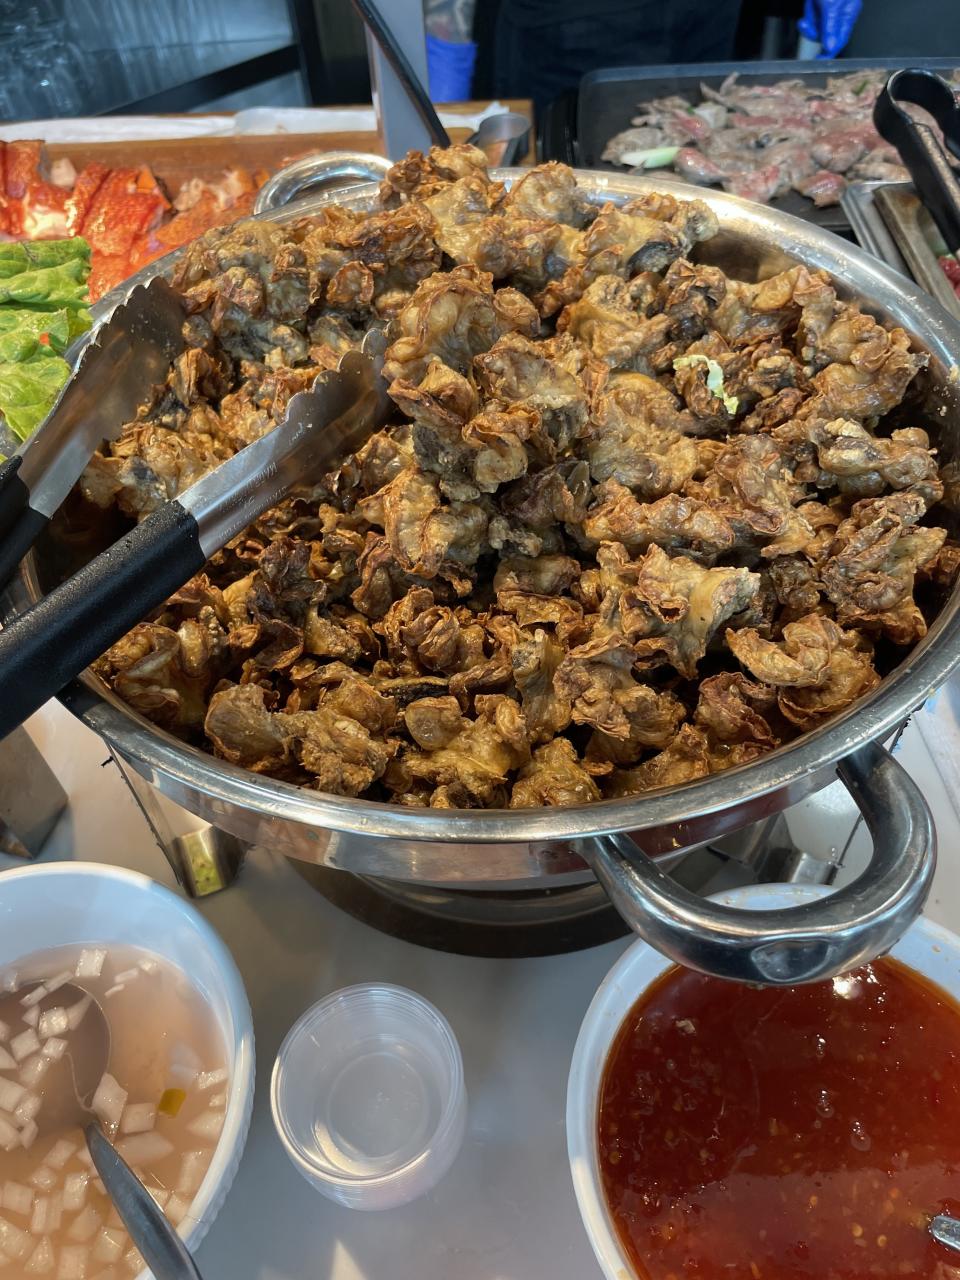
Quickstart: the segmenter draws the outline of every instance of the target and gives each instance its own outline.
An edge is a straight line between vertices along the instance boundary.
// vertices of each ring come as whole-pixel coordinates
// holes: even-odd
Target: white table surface
[[[234,1188],[197,1256],[205,1280],[596,1280],[601,1275],[579,1220],[566,1158],[564,1115],[567,1070],[580,1022],[596,987],[628,941],[555,957],[515,960],[488,960],[437,953],[385,936],[337,910],[306,884],[283,858],[257,850],[232,888],[201,902],[198,908],[221,934],[237,959],[253,1008],[258,1058],[256,1101],[250,1137]],[[447,1015],[462,1046],[469,1097],[468,1137],[452,1170],[432,1194],[402,1209],[360,1214],[332,1204],[310,1188],[293,1169],[275,1136],[267,1093],[274,1056],[287,1029],[306,1007],[337,987],[368,980],[387,980],[411,987],[432,1001]],[[173,887],[173,877],[121,778],[101,742],[56,704],[50,704],[29,722],[31,732],[70,796],[71,809],[48,843],[43,859],[91,860],[135,868]],[[937,820],[942,852],[928,914],[942,923],[960,929],[960,859],[957,816],[920,732],[909,727],[899,755],[923,789]],[[838,785],[792,814],[793,835],[814,853],[818,842],[842,847],[853,823],[852,805]],[[858,867],[869,846],[858,836],[846,869]],[[0,854],[0,869],[21,863]]]

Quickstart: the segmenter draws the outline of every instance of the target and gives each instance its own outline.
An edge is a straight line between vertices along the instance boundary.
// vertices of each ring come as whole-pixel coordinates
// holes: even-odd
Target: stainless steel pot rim
[[[564,840],[685,823],[693,815],[718,813],[748,799],[778,792],[799,776],[821,771],[870,741],[881,740],[899,726],[960,663],[960,604],[955,590],[925,638],[870,695],[818,729],[749,764],[657,792],[571,808],[444,810],[442,832],[435,811],[326,794],[257,775],[219,759],[161,730],[124,704],[90,671],[62,692],[61,700],[129,760],[203,790],[226,809],[235,805],[314,828],[348,830],[359,836],[417,841],[452,840],[475,843]],[[880,302],[884,297],[896,303],[903,323],[922,330],[925,344],[955,380],[960,348],[960,324],[915,285],[863,251],[799,219],[719,192],[699,190],[679,181],[578,170],[578,176],[592,198],[623,201],[650,189],[704,199],[721,217],[722,231],[772,238],[780,252],[831,272],[841,288],[851,273],[857,277],[856,295]],[[264,215],[277,222],[304,216],[331,203],[363,205],[377,188],[372,183],[297,203],[295,208]],[[181,250],[151,264],[94,307],[94,323],[101,322],[135,284],[169,269]],[[31,558],[21,581],[20,607],[41,595]],[[525,169],[503,169],[493,173],[508,183],[524,176]]]

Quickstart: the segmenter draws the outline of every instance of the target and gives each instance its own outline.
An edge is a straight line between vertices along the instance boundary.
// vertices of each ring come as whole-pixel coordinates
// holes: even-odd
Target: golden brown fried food
[[[960,552],[939,524],[959,488],[916,418],[892,416],[922,362],[905,337],[842,301],[826,275],[797,265],[763,281],[740,281],[686,255],[716,230],[707,205],[655,193],[598,209],[562,164],[539,165],[509,189],[490,178],[481,151],[465,146],[410,155],[389,170],[379,207],[367,213],[336,206],[290,224],[249,222],[208,233],[182,256],[175,277],[187,303],[186,349],[143,411],[89,464],[79,488],[87,501],[139,519],[280,422],[289,399],[378,326],[386,331],[391,420],[326,475],[315,474],[216,554],[202,572],[103,656],[96,669],[123,698],[157,724],[237,765],[322,791],[440,809],[584,804],[677,784],[752,761],[852,705],[925,633],[937,599],[960,573]]]

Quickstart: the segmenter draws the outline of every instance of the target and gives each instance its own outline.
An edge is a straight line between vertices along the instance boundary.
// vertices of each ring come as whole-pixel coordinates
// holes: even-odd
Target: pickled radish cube
[[[40,1016],[38,1029],[39,1035],[42,1040],[64,1035],[69,1029],[69,1020],[66,1009],[62,1007],[56,1007],[44,1013]]]
[[[71,981],[74,975],[72,971],[64,970],[51,979],[48,979],[44,985],[46,995],[52,994],[65,984]]]
[[[78,1162],[85,1165],[89,1168],[93,1168],[93,1161],[89,1149],[85,1143],[77,1153],[77,1158]]]
[[[144,1132],[120,1139],[115,1148],[127,1163],[142,1168],[148,1168],[171,1153],[174,1149],[173,1144],[158,1132]]]
[[[24,1258],[31,1250],[33,1246],[33,1241],[28,1233],[3,1218],[0,1218],[0,1252],[8,1258],[16,1261]]]
[[[67,1234],[69,1239],[84,1242],[91,1240],[98,1232],[102,1224],[102,1218],[94,1207],[87,1205],[78,1215],[68,1229]]]
[[[48,1275],[53,1272],[55,1264],[55,1253],[50,1240],[45,1236],[38,1242],[25,1267],[25,1272],[29,1274]]]
[[[59,1229],[62,1218],[62,1201],[59,1194],[53,1194],[47,1197],[39,1196],[34,1201],[30,1225],[30,1231],[35,1236],[43,1235]]]
[[[81,949],[75,972],[75,977],[83,979],[95,979],[100,977],[107,954],[106,950],[97,948]]]
[[[11,1151],[15,1147],[20,1145],[20,1135],[17,1129],[9,1119],[4,1115],[0,1113],[0,1147],[7,1151]]]
[[[11,1080],[0,1079],[0,1111],[13,1113],[23,1097],[27,1094],[27,1090],[21,1085]]]
[[[34,1006],[25,1012],[22,1019],[28,1026],[36,1029],[39,1023],[40,1017],[40,1011],[38,1007]]]
[[[115,982],[119,984],[126,984],[138,978],[141,971],[138,967],[133,967],[122,972],[116,975]]]
[[[120,1126],[120,1134],[136,1134],[150,1131],[155,1128],[157,1110],[155,1105],[150,1103],[137,1103],[135,1104],[128,1104],[124,1110]]]
[[[55,1061],[61,1059],[66,1050],[67,1046],[66,1040],[56,1037],[51,1037],[44,1042],[41,1052],[43,1057]]]
[[[15,1122],[22,1126],[37,1117],[42,1105],[42,1100],[40,1096],[30,1093],[25,1093],[13,1112]]]
[[[152,957],[145,957],[138,962],[140,969],[148,974],[152,974],[156,972],[160,969],[160,962],[156,959]]]
[[[176,1187],[177,1192],[193,1194],[199,1187],[202,1182],[208,1157],[206,1153],[199,1151],[185,1153],[182,1159],[180,1171]]]
[[[0,1070],[15,1070],[17,1066],[16,1060],[12,1056],[7,1049],[0,1045]]]
[[[7,1023],[0,1020],[0,1041],[3,1041],[9,1038],[10,1029]]]
[[[78,1149],[78,1144],[64,1139],[59,1139],[48,1154],[46,1158],[46,1163],[56,1169],[62,1169]]]
[[[136,1275],[144,1268],[145,1264],[143,1259],[138,1250],[131,1248],[124,1257],[123,1262],[131,1274]]]
[[[165,1213],[169,1221],[175,1226],[179,1226],[186,1216],[190,1206],[190,1202],[178,1194],[174,1193],[170,1198],[165,1208]]]
[[[20,1002],[24,1009],[28,1009],[38,1004],[48,993],[44,984],[40,983],[24,996]]]
[[[85,1203],[90,1175],[85,1172],[77,1172],[66,1175],[62,1199],[64,1209],[70,1213],[82,1209]]]
[[[227,1102],[227,1093],[221,1093],[215,1095],[209,1100],[209,1104],[212,1109],[225,1109]]]
[[[229,1072],[225,1067],[214,1071],[202,1072],[197,1076],[196,1083],[196,1088],[201,1091],[226,1082],[229,1076]]]
[[[124,1225],[115,1207],[111,1204],[107,1217],[107,1227],[111,1229],[120,1230],[125,1230]]]
[[[184,1089],[190,1090],[202,1071],[202,1062],[195,1050],[188,1044],[180,1042],[170,1055],[170,1068],[169,1073],[175,1084]]]
[[[147,1188],[150,1195],[162,1210],[167,1206],[171,1196],[170,1192],[160,1188]]]
[[[120,1123],[127,1098],[127,1093],[109,1073],[104,1073],[92,1100],[91,1108],[111,1132],[115,1132]]]
[[[99,1262],[113,1263],[121,1257],[128,1238],[123,1230],[107,1228],[102,1228],[92,1248],[92,1258]]]
[[[222,1129],[224,1121],[224,1116],[222,1112],[211,1110],[200,1115],[187,1125],[188,1132],[201,1138],[213,1141],[218,1137]]]
[[[56,1280],[87,1280],[87,1273],[90,1249],[84,1245],[70,1245],[63,1248],[60,1255],[59,1267],[56,1273]]]
[[[28,1150],[32,1147],[38,1136],[39,1131],[38,1126],[35,1120],[28,1120],[22,1127],[20,1133],[20,1142],[23,1149]]]
[[[92,1001],[91,996],[86,996],[67,1009],[68,1024],[70,1030],[76,1030],[82,1021]]]
[[[118,983],[107,990],[104,995],[104,999],[111,998],[117,994],[121,993],[125,988],[125,984]]]
[[[40,1049],[40,1042],[34,1029],[30,1028],[12,1038],[10,1042],[10,1050],[17,1062],[21,1062],[32,1054]]]
[[[32,1189],[22,1184],[12,1181],[6,1181],[0,1193],[0,1203],[3,1209],[23,1216],[29,1216],[32,1210],[34,1193]]]
[[[47,1191],[53,1188],[56,1184],[58,1180],[56,1172],[45,1165],[40,1165],[30,1176],[28,1180],[31,1185],[42,1191]]]
[[[22,1065],[19,1074],[20,1082],[29,1090],[35,1089],[48,1070],[52,1060],[41,1053],[35,1055]]]

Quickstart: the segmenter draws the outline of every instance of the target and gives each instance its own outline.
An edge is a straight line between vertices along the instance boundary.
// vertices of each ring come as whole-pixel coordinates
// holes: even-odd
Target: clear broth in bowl
[[[188,1221],[191,1203],[213,1157],[226,1111],[229,1084],[225,1049],[216,1021],[202,995],[183,972],[168,961],[135,947],[86,945],[53,949],[27,957],[0,978],[0,990],[21,989],[41,978],[55,989],[61,978],[90,993],[102,1006],[111,1032],[110,1063],[93,1103],[106,1130],[174,1225]],[[44,1058],[69,1056],[72,1030],[63,1024],[54,992],[40,1007],[55,1016],[38,1020],[30,1006],[16,1001],[20,1022],[11,1021],[9,996],[4,998],[4,1025],[0,1025],[0,1274],[4,1280],[27,1280],[42,1274],[57,1280],[120,1280],[137,1274],[144,1266],[94,1172],[80,1130],[45,1133],[43,1129]],[[64,1014],[78,1020],[82,1012],[65,1001]]]

